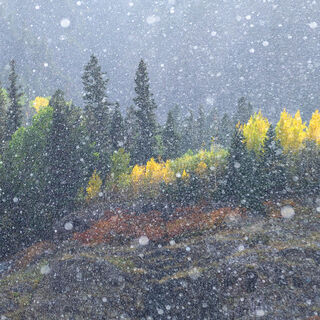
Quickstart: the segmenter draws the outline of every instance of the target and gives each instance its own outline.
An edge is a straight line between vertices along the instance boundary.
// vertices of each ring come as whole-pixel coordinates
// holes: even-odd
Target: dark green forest
[[[142,59],[133,78],[135,94],[132,104],[123,112],[125,107],[110,99],[107,93],[109,79],[93,54],[82,72],[83,94],[83,105],[77,106],[67,99],[61,89],[53,92],[51,97],[38,97],[32,102],[27,102],[20,84],[14,60],[10,62],[9,86],[0,90],[0,134],[1,148],[0,183],[0,255],[6,257],[35,242],[52,238],[55,232],[54,224],[72,212],[99,203],[126,208],[141,204],[138,214],[157,209],[165,216],[170,214],[170,209],[205,203],[222,203],[230,206],[243,208],[256,215],[265,216],[265,203],[286,198],[316,198],[320,192],[320,116],[318,111],[314,112],[308,124],[302,121],[299,110],[293,117],[284,110],[278,123],[272,124],[244,97],[240,97],[234,113],[219,114],[214,106],[209,110],[199,106],[196,114],[191,110],[187,112],[177,104],[170,108],[165,123],[159,123],[156,114],[157,107],[148,74],[146,63]],[[36,101],[43,101],[43,105],[35,106]]]

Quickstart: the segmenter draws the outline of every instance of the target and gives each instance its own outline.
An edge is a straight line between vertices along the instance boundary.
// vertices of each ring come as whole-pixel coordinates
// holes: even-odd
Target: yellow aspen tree
[[[31,100],[31,106],[37,111],[35,112],[39,112],[39,110],[43,107],[45,107],[49,105],[49,99],[44,97],[38,97],[40,96],[36,97],[32,102]]]
[[[205,162],[204,161],[200,161],[196,169],[195,170],[196,174],[200,177],[204,177],[207,171],[207,166]]]
[[[288,151],[296,152],[302,148],[304,144],[303,144],[307,136],[307,132],[306,131],[307,127],[305,123],[303,123],[301,117],[299,109],[294,118],[288,113],[284,110],[281,114],[280,119],[276,127],[276,132],[277,138],[280,142],[285,152],[290,152]]]
[[[185,169],[184,169],[181,177],[184,181],[185,180],[189,179],[190,175],[187,173]]]
[[[101,191],[102,181],[98,174],[97,175],[96,171],[95,169],[88,183],[88,185],[86,189],[86,201],[89,202],[94,199],[96,199]]]
[[[319,146],[320,144],[320,115],[319,110],[316,110],[312,115],[312,117],[309,123],[309,126],[307,130],[307,139],[315,141]]]
[[[257,154],[263,151],[264,144],[270,124],[267,118],[263,117],[263,116],[260,110],[259,113],[256,113],[252,116],[250,118],[247,123],[243,125],[242,129],[245,143],[248,150],[253,151]]]

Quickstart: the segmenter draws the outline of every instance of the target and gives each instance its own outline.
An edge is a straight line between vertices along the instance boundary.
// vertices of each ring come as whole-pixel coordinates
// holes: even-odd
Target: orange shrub
[[[76,233],[74,236],[75,239],[87,244],[92,243],[110,242],[112,241],[126,239],[134,239],[143,236],[147,236],[152,241],[156,241],[165,237],[165,224],[159,212],[151,212],[148,214],[141,215],[131,214],[115,214],[107,220],[101,220],[97,222],[88,230],[82,233]]]
[[[30,247],[25,249],[22,253],[22,255],[16,262],[14,267],[18,269],[27,267],[28,265],[47,250],[53,248],[53,244],[49,242],[37,242]]]
[[[173,237],[181,235],[190,232],[195,231],[199,231],[209,229],[215,226],[220,224],[227,215],[237,215],[242,214],[241,208],[233,209],[228,207],[219,209],[208,213],[201,212],[201,208],[196,207],[192,213],[188,213],[187,215],[178,217],[177,219],[168,222],[166,226],[168,235],[169,237]],[[191,208],[184,209],[188,212]]]
[[[266,209],[267,215],[268,215],[273,218],[282,218],[281,211],[281,207],[288,205],[294,207],[292,208],[296,208],[297,207],[297,203],[292,199],[286,199],[281,201],[280,205],[272,201],[268,201],[264,203],[264,205]]]
[[[163,219],[160,212],[154,211],[144,214],[139,215],[135,214],[123,213],[119,210],[117,215],[110,211],[106,211],[106,219],[96,222],[91,228],[84,232],[74,234],[74,239],[81,241],[83,243],[88,244],[117,241],[135,239],[146,235],[150,241],[159,241],[174,237],[180,236],[189,232],[200,231],[208,229],[220,224],[227,215],[242,215],[244,211],[238,208],[234,209],[228,207],[219,209],[205,214],[203,207],[187,207],[185,208],[178,208],[173,215],[171,220],[166,222]]]

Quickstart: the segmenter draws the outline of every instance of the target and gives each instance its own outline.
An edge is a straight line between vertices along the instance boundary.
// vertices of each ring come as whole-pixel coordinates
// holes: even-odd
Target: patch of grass
[[[70,254],[67,253],[65,254],[58,260],[63,261],[69,260],[73,258],[74,258],[74,256]]]
[[[168,281],[173,280],[183,279],[184,278],[191,277],[197,273],[201,274],[207,270],[207,268],[201,267],[195,267],[184,270],[183,270],[173,274],[173,275],[166,276],[156,282],[162,284]]]
[[[113,256],[107,256],[106,259],[109,262],[114,265],[121,270],[125,272],[143,273],[146,272],[142,269],[138,268],[137,269],[134,263],[131,259],[121,257]]]
[[[6,287],[14,286],[18,283],[27,284],[29,284],[33,286],[37,286],[42,279],[43,277],[39,270],[39,263],[38,265],[26,270],[17,272],[10,273],[9,275],[0,280],[0,289]]]

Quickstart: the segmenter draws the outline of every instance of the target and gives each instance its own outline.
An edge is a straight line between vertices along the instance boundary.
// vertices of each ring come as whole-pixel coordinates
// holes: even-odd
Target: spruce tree
[[[250,102],[248,102],[246,98],[242,97],[238,100],[238,102],[236,111],[233,121],[235,126],[239,121],[241,125],[242,124],[247,123],[253,113],[253,108]]]
[[[180,134],[182,133],[183,123],[183,114],[182,116],[183,111],[182,107],[180,105],[176,104],[172,109],[172,114],[176,124],[178,133]]]
[[[137,125],[136,114],[133,106],[130,106],[126,111],[126,115],[124,121],[125,134],[124,145],[125,150],[130,153],[131,159],[131,164],[136,164],[137,162],[137,151],[135,147],[136,139],[138,131]]]
[[[76,146],[71,144],[72,131],[69,120],[71,111],[69,106],[64,99],[64,94],[61,90],[57,90],[52,97],[50,101],[50,105],[53,109],[53,115],[51,129],[48,138],[46,150],[47,173],[46,178],[47,185],[46,189],[47,207],[52,216],[53,220],[63,216],[72,206],[76,191],[71,187],[74,181],[75,171],[78,170],[79,163],[73,163],[73,153],[76,149]]]
[[[97,58],[93,55],[91,55],[89,63],[85,66],[82,78],[84,93],[83,97],[85,104],[85,114],[87,126],[91,142],[95,143],[98,152],[106,153],[110,149],[109,146],[110,141],[109,137],[110,113],[110,108],[111,104],[108,100],[106,92],[107,85],[109,80],[106,78],[106,74],[102,72]]]
[[[7,141],[11,139],[12,135],[22,124],[22,110],[21,97],[24,95],[21,91],[21,87],[17,83],[17,79],[18,77],[16,73],[15,66],[15,61],[11,59],[10,65],[9,82],[8,93],[9,101],[9,105],[7,110],[6,127],[6,139]]]
[[[142,59],[139,64],[135,79],[135,85],[136,98],[135,96],[134,101],[136,108],[136,116],[138,133],[135,146],[136,150],[136,158],[139,163],[146,163],[146,161],[152,157],[156,157],[157,139],[156,140],[157,128],[155,112],[157,107],[154,101],[153,96],[150,90],[149,80],[146,63]]]
[[[115,151],[124,146],[124,139],[125,135],[124,122],[120,109],[120,107],[118,103],[116,103],[111,122],[110,136],[111,138],[112,151]]]
[[[261,157],[257,155],[254,151],[250,151],[245,158],[247,170],[247,174],[246,183],[247,191],[245,199],[245,207],[251,210],[251,212],[263,215],[265,214],[265,208],[263,204],[265,197],[265,180],[263,175],[265,167]]]
[[[190,150],[195,150],[195,145],[196,145],[195,141],[196,135],[196,131],[194,118],[192,110],[189,110],[189,112],[187,116],[184,121],[183,126],[181,138],[181,145],[182,153],[186,153]]]
[[[163,156],[164,160],[171,159],[173,159],[179,156],[180,140],[180,138],[177,131],[175,119],[174,119],[172,111],[169,111],[168,114],[166,123],[162,134],[163,152]]]
[[[249,161],[250,157],[243,142],[243,136],[242,132],[239,128],[235,128],[232,138],[230,150],[228,158],[227,173],[226,180],[226,184],[224,192],[236,205],[246,206],[246,202],[248,193],[248,179],[250,172],[250,165]]]
[[[196,135],[195,139],[196,141],[196,146],[195,146],[197,150],[201,149],[205,144],[206,135],[205,120],[205,115],[204,111],[203,106],[200,106],[198,110],[198,118],[197,116],[195,127],[196,131]]]
[[[218,111],[216,107],[212,107],[207,118],[205,122],[205,135],[206,145],[208,146],[212,140],[213,138],[214,140],[218,139],[219,122]]]
[[[287,182],[286,175],[285,156],[281,145],[279,141],[276,137],[275,131],[272,125],[268,128],[267,136],[265,142],[264,148],[264,152],[262,156],[262,161],[264,165],[261,182],[264,187],[264,196],[265,200],[275,199],[280,198],[286,192]]]
[[[5,92],[5,89],[2,88],[0,82],[0,154],[2,154],[6,138],[5,136],[6,130],[6,125],[7,107]]]
[[[230,117],[226,112],[221,119],[219,123],[218,131],[217,135],[218,141],[218,143],[225,147],[229,147],[231,142],[232,132],[232,121]]]
[[[312,196],[318,196],[320,193],[320,148],[315,141],[307,140],[305,143],[305,148],[299,152],[296,156],[297,159],[295,167],[296,167],[296,173],[299,179],[296,184],[295,190],[301,197]]]

